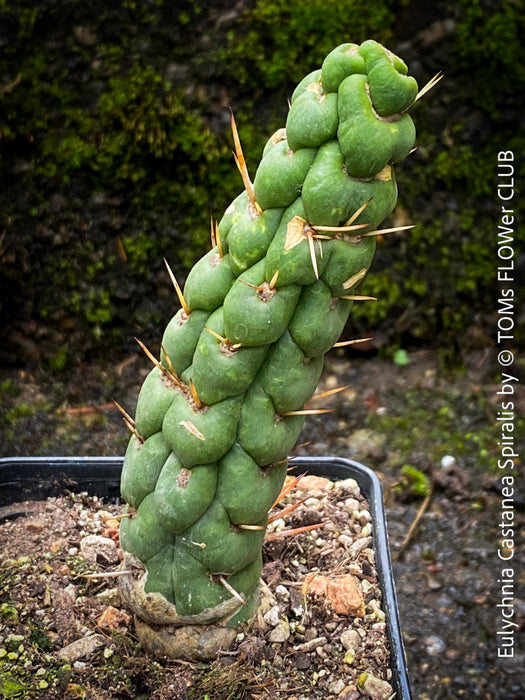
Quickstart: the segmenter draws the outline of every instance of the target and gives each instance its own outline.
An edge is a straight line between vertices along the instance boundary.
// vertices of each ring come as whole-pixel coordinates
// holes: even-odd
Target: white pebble
[[[344,502],[344,506],[347,511],[351,513],[355,512],[354,511],[358,512],[359,508],[359,501],[353,498],[347,498]]]
[[[285,599],[288,599],[290,594],[288,590],[284,585],[280,584],[276,586],[275,593],[278,596]]]
[[[304,504],[306,506],[315,507],[319,506],[320,502],[319,498],[311,497],[306,500]]]
[[[264,614],[263,618],[266,623],[267,624],[272,627],[276,627],[280,621],[280,612],[279,607],[276,605],[269,609],[269,611]]]
[[[454,456],[450,455],[446,455],[441,459],[441,463],[440,463],[442,468],[448,468],[452,466],[456,463],[456,460]]]
[[[361,639],[358,632],[352,629],[348,629],[343,631],[341,635],[341,643],[346,650],[351,650],[356,651],[359,647],[361,643]]]
[[[335,482],[335,489],[342,489],[344,488],[353,493],[359,496],[360,492],[360,488],[357,482],[352,478],[347,479]]]
[[[353,538],[345,534],[341,534],[337,539],[337,541],[345,547],[348,548],[352,545],[353,539]]]

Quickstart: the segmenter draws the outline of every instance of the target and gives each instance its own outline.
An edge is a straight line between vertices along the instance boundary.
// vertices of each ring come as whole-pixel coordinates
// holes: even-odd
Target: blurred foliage
[[[394,19],[393,9],[396,3],[379,0],[363,3],[358,0],[311,0],[305,3],[300,0],[275,0],[256,2],[251,12],[247,12],[234,27],[227,32],[227,42],[220,55],[242,84],[256,91],[296,84],[309,72],[320,65],[325,56],[336,46],[345,40],[360,43],[372,37],[378,41],[387,43],[391,36],[390,26]]]
[[[464,330],[474,324],[487,326],[496,307],[494,260],[495,196],[494,177],[497,153],[502,148],[524,153],[524,137],[515,126],[523,103],[524,74],[519,37],[524,35],[523,2],[467,1],[437,4],[426,17],[410,0],[376,0],[365,4],[352,0],[241,0],[233,5],[223,0],[155,0],[83,3],[78,0],[0,0],[0,307],[6,331],[3,360],[47,361],[48,366],[62,368],[74,357],[85,358],[109,345],[129,351],[135,335],[158,341],[163,326],[177,306],[162,260],[165,256],[181,281],[208,244],[210,213],[217,218],[243,187],[231,157],[230,108],[234,109],[252,177],[267,137],[285,121],[288,98],[299,79],[320,65],[323,56],[339,43],[375,38],[401,54],[421,84],[441,69],[446,79],[413,109],[418,131],[418,152],[397,169],[401,202],[392,219],[419,224],[409,235],[380,240],[376,264],[362,290],[379,298],[376,304],[355,305],[354,330],[376,330],[392,344],[439,341],[452,357]],[[427,39],[437,20],[447,28],[436,40]],[[419,24],[409,31],[418,12]]]

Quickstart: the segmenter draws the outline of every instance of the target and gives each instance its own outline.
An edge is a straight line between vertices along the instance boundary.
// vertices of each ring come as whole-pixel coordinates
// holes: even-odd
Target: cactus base
[[[216,658],[221,651],[229,648],[235,640],[237,633],[236,629],[217,625],[189,625],[182,627],[176,627],[172,625],[156,625],[143,621],[135,614],[135,632],[144,650],[151,655],[157,657],[161,656],[192,661],[210,661]]]

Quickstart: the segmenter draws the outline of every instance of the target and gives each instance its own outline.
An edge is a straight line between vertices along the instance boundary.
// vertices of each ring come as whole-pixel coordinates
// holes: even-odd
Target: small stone
[[[345,682],[341,679],[337,679],[336,681],[332,682],[329,686],[329,692],[335,695],[337,695],[343,690],[345,686]]]
[[[353,558],[357,558],[358,554],[364,549],[368,547],[371,543],[373,539],[369,536],[359,538],[349,547],[348,552],[349,556]]]
[[[108,605],[112,605],[116,607],[120,604],[121,600],[119,592],[119,588],[112,588],[104,589],[95,595],[96,600],[102,604]]]
[[[115,564],[119,562],[118,550],[115,542],[109,538],[96,535],[89,535],[81,540],[80,547],[81,553],[87,561],[96,562],[103,564]]]
[[[274,605],[274,606],[264,614],[263,618],[266,624],[272,627],[276,627],[279,623],[281,618],[280,617],[280,611],[278,606]]]
[[[393,688],[388,682],[378,678],[368,673],[362,673],[357,682],[360,690],[371,698],[371,700],[390,700],[393,694]]]
[[[344,534],[341,534],[337,539],[338,542],[344,546],[344,547],[349,548],[353,542],[353,538],[348,535]]]
[[[340,640],[342,645],[346,650],[350,649],[354,651],[358,649],[361,643],[361,639],[359,634],[356,630],[352,629],[346,629],[341,635]]]
[[[63,663],[73,663],[80,658],[91,655],[95,651],[106,644],[106,638],[100,634],[90,634],[71,643],[59,651],[57,655],[59,660]]]
[[[272,661],[272,666],[278,669],[283,669],[284,667],[284,659],[279,654],[275,654],[275,655]]]
[[[102,629],[109,629],[107,630],[117,629],[123,632],[127,630],[127,626],[130,620],[130,616],[124,611],[108,605],[98,619],[98,627]]]
[[[326,491],[334,489],[334,482],[326,478],[313,475],[306,475],[300,479],[296,487],[298,490],[311,492],[311,497],[322,497]]]
[[[336,490],[345,490],[353,494],[356,496],[360,495],[360,488],[356,480],[351,478],[346,479],[335,482],[335,486]]]
[[[351,434],[347,441],[348,449],[353,457],[359,459],[366,459],[381,460],[384,456],[386,438],[384,434],[368,429],[358,429]]]
[[[288,621],[285,619],[281,619],[278,624],[270,633],[268,638],[270,642],[275,643],[281,643],[287,640],[290,635],[290,630]]]
[[[440,464],[441,467],[446,469],[452,467],[456,462],[456,460],[454,456],[448,455],[446,455],[442,457]]]
[[[442,639],[435,635],[428,635],[422,639],[425,646],[425,649],[428,655],[433,656],[438,656],[445,651],[446,647],[445,643]]]
[[[304,505],[309,507],[313,507],[315,508],[319,507],[321,502],[319,498],[311,497],[305,501]]]
[[[358,513],[359,511],[360,504],[358,500],[354,498],[347,498],[344,502],[344,509],[348,512],[352,514],[355,513],[353,512]]]
[[[361,533],[363,537],[368,537],[370,534],[371,536],[372,528],[371,523],[366,523],[363,527]]]
[[[290,597],[289,591],[284,585],[280,584],[276,586],[275,592],[276,596],[282,599],[286,600]]]
[[[97,37],[88,26],[75,26],[73,29],[73,35],[76,41],[82,46],[88,48],[95,46],[98,41]]]
[[[354,650],[353,649],[349,649],[345,654],[343,661],[345,664],[350,665],[353,663],[355,656]]]
[[[316,653],[320,658],[325,659],[327,658],[327,654],[323,648],[324,647],[318,646],[315,650]]]
[[[305,670],[310,667],[312,662],[308,653],[302,652],[298,652],[295,658],[295,664],[298,670]]]
[[[359,510],[358,515],[358,519],[360,523],[364,525],[365,524],[370,522],[372,518],[370,511],[366,510]]]

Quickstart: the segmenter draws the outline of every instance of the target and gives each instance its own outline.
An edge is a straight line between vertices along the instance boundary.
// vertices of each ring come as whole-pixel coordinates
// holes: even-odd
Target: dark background
[[[416,223],[416,230],[381,240],[373,271],[362,290],[380,300],[355,310],[348,332],[373,334],[376,349],[431,346],[449,363],[460,364],[466,350],[490,346],[497,316],[496,229],[500,214],[496,191],[497,152],[503,149],[522,157],[525,137],[519,127],[523,109],[525,73],[518,36],[524,32],[524,2],[441,2],[254,0],[200,2],[47,0],[43,2],[0,2],[0,362],[58,370],[105,355],[110,347],[114,357],[134,349],[134,335],[151,344],[159,341],[160,331],[177,307],[162,260],[166,256],[180,281],[209,244],[210,213],[218,218],[243,187],[231,156],[230,107],[235,113],[252,178],[267,137],[285,122],[288,100],[296,83],[339,43],[376,38],[402,57],[421,86],[440,70],[446,77],[412,112],[418,131],[417,152],[397,168],[400,202],[387,225]],[[516,266],[524,264],[517,247]]]

